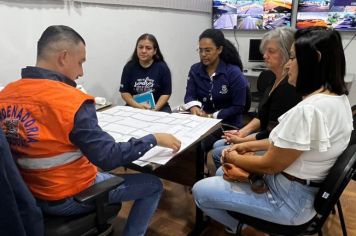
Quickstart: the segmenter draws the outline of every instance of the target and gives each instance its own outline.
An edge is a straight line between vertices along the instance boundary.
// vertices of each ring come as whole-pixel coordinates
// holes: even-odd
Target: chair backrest
[[[350,109],[352,109],[353,121],[353,126],[354,130],[352,132],[349,145],[356,144],[356,105],[355,105]]]
[[[248,113],[249,109],[250,111],[251,105],[251,94],[249,86],[247,86],[246,89],[246,97],[244,111],[245,114]]]
[[[258,77],[257,82],[257,89],[260,94],[263,94],[267,88],[273,84],[276,78],[275,79],[275,74],[270,70],[265,70],[267,71],[262,71]]]
[[[85,204],[95,200],[95,210],[84,214],[69,216],[60,216],[42,215],[41,209],[37,206],[36,201],[26,185],[15,163],[5,136],[0,127],[0,187],[1,191],[0,198],[0,235],[19,235],[36,236],[40,235],[53,236],[70,236],[85,235],[96,230],[100,232],[96,235],[106,230],[109,226],[107,222],[116,217],[121,207],[121,203],[108,204],[107,197],[108,192],[115,188],[123,182],[123,179],[117,176],[93,185],[80,193],[73,197],[78,202]]]
[[[314,207],[317,213],[318,220],[317,222],[322,225],[337,202],[343,191],[352,178],[355,173],[356,153],[356,145],[351,145],[340,155],[327,176],[322,186],[319,190],[316,196],[314,203]]]
[[[351,109],[352,109],[353,121],[353,128],[354,128],[351,134],[351,136],[349,144],[350,145],[356,144],[356,105],[353,105]],[[353,178],[354,181],[356,181],[356,175],[354,175]],[[355,164],[355,169],[356,167],[356,162]]]

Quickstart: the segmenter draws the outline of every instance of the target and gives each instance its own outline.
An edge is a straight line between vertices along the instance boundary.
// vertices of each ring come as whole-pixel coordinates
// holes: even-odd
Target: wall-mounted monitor
[[[267,30],[283,26],[290,26],[291,24],[292,0],[225,0],[217,1],[213,0],[213,13],[212,18],[213,24],[213,28],[218,29],[227,29],[250,30]]]
[[[249,46],[249,50],[248,61],[251,62],[263,62],[264,60],[263,56],[260,51],[260,49],[261,39],[250,39]]]
[[[318,26],[331,27],[340,30],[356,30],[356,0],[299,0],[297,17],[296,26],[298,29],[305,28],[313,26]]]

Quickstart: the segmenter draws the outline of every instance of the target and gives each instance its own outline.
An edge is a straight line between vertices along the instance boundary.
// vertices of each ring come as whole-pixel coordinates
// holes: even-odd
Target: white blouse
[[[288,148],[303,151],[300,157],[283,171],[289,174],[304,179],[319,181],[323,180],[339,155],[345,150],[349,142],[353,126],[353,122],[351,108],[349,101],[346,95],[337,96],[322,94],[315,94],[305,99],[287,112],[278,118],[279,124],[271,131],[269,139],[276,146],[282,148]]]

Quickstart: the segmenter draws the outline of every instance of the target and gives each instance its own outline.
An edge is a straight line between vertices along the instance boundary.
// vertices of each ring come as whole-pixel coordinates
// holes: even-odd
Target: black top
[[[258,114],[258,118],[261,122],[260,131],[256,136],[256,140],[264,139],[268,137],[270,132],[278,123],[278,117],[286,112],[293,107],[302,100],[301,96],[297,94],[295,87],[288,83],[288,77],[284,78],[270,95],[269,94],[273,86],[273,84],[267,88],[263,96],[259,105]]]

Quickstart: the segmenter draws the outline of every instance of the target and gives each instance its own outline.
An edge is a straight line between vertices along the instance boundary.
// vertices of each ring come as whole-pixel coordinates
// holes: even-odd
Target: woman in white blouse
[[[344,83],[345,67],[345,59],[340,35],[337,31],[320,28],[310,28],[297,31],[295,35],[295,42],[290,51],[290,59],[286,66],[289,77],[288,82],[296,87],[297,91],[303,96],[304,100],[279,118],[279,124],[270,132],[269,140],[264,144],[268,149],[264,156],[258,157],[247,153],[253,151],[247,145],[239,144],[224,151],[222,159],[223,165],[217,172],[217,176],[204,179],[195,184],[193,192],[196,203],[207,215],[227,226],[231,231],[236,231],[238,221],[230,216],[226,210],[239,212],[276,223],[288,225],[300,225],[310,220],[316,213],[313,207],[313,201],[321,183],[338,157],[347,147],[353,127],[351,109],[347,96],[348,92]],[[249,183],[232,182],[223,179],[223,175],[230,177],[227,171],[231,165],[251,173],[265,174],[265,182],[268,188],[267,192],[260,194],[253,191]],[[243,227],[246,232],[248,227]]]

